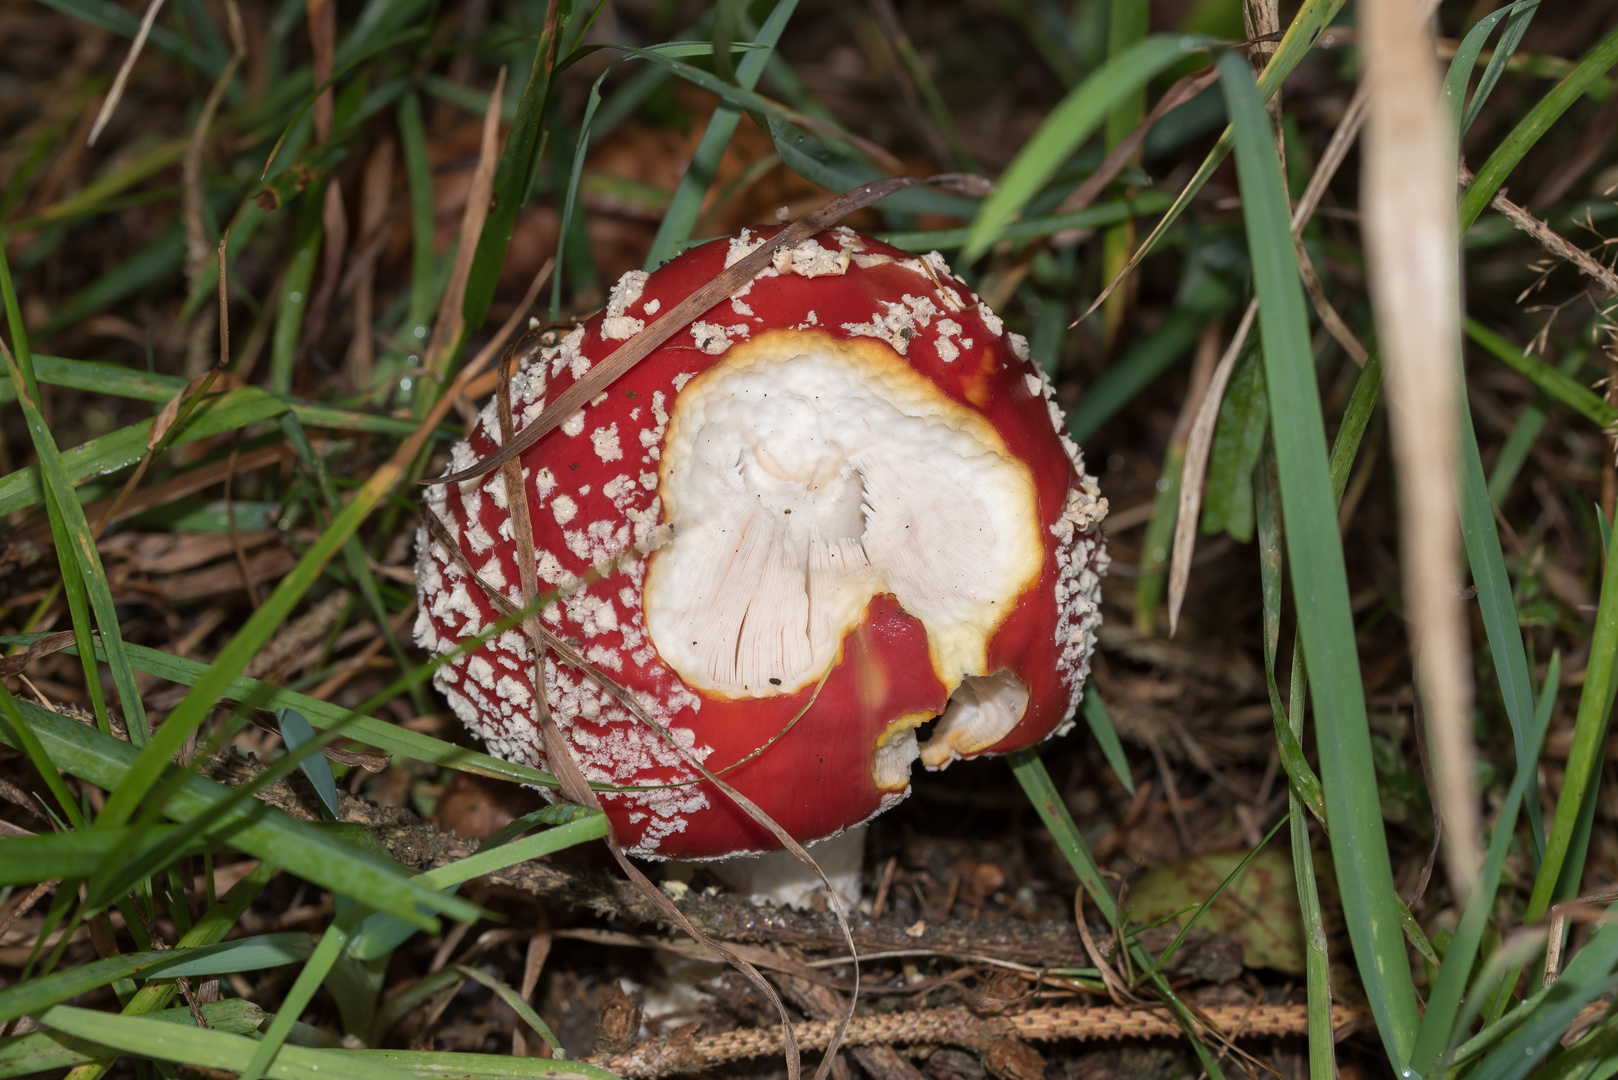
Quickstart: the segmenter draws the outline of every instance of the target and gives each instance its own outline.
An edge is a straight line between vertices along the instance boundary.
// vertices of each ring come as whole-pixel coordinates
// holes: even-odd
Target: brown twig
[[[1043,1008],[1003,1017],[980,1017],[961,1005],[941,1008],[861,1016],[850,1026],[844,1041],[849,1045],[924,1046],[953,1045],[977,1048],[1010,1038],[1043,1041],[1181,1037],[1184,1032],[1165,1009],[1147,1006]],[[701,1038],[689,1031],[643,1044],[627,1054],[589,1060],[627,1080],[642,1080],[677,1073],[701,1071],[734,1060],[780,1053],[780,1032],[773,1028],[745,1028]],[[1217,1029],[1239,1030],[1242,1037],[1299,1035],[1307,1032],[1307,1005],[1251,1005],[1211,1006],[1200,1014]],[[806,1051],[825,1047],[833,1025],[825,1021],[809,1021],[793,1027],[799,1044]],[[1363,1022],[1369,1016],[1364,1008],[1336,1007],[1333,1016],[1334,1028],[1341,1030]]]
[[[1506,217],[1518,229],[1529,234],[1549,253],[1571,264],[1612,294],[1618,294],[1618,274],[1561,236],[1523,207],[1509,200],[1503,191],[1495,194],[1489,205]],[[1463,185],[1470,185],[1475,177],[1464,165],[1459,168],[1459,179]]]

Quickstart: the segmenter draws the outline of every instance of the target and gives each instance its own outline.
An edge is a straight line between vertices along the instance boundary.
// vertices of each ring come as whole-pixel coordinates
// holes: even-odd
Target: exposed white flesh
[[[841,342],[817,333],[774,333],[732,348],[724,361],[687,385],[675,403],[661,459],[661,494],[674,539],[653,556],[644,595],[646,626],[660,654],[691,687],[739,698],[794,693],[823,675],[836,661],[840,644],[875,595],[889,593],[926,628],[933,667],[947,689],[986,671],[987,642],[1040,572],[1044,559],[1032,476],[980,414],[950,399],[896,356],[874,342]]]

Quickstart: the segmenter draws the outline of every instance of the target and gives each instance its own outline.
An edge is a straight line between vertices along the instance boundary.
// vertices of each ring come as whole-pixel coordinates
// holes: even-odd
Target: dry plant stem
[[[59,884],[59,879],[39,883],[16,904],[0,923],[0,937],[7,933],[15,922],[27,914],[38,902]]]
[[[372,323],[374,316],[374,286],[376,262],[388,237],[386,229],[393,172],[394,144],[391,138],[382,138],[367,159],[362,182],[358,248],[339,292],[352,296],[354,332],[346,358],[347,379],[351,388],[363,392],[369,385],[374,366],[374,343]]]
[[[87,145],[94,146],[100,134],[110,119],[122,97],[131,71],[143,48],[164,0],[151,0],[124,61],[120,68],[106,97],[87,140]]]
[[[183,219],[186,243],[186,280],[189,289],[195,289],[208,269],[210,251],[203,211],[205,196],[205,182],[203,174],[203,154],[211,125],[225,93],[247,53],[245,33],[237,0],[227,0],[227,21],[233,48],[233,55],[209,92],[190,137],[182,163]],[[189,375],[203,374],[212,365],[206,355],[210,326],[207,312],[193,324],[188,334],[186,369]]]
[[[963,1006],[861,1016],[849,1029],[847,1044],[928,1047],[943,1045],[984,1045],[1011,1037],[1036,1041],[1180,1037],[1184,1033],[1163,1008],[1149,1006],[1040,1008],[1002,1017],[980,1017]],[[702,1071],[730,1061],[780,1052],[780,1033],[774,1028],[745,1028],[704,1038],[676,1035],[643,1043],[627,1054],[589,1060],[628,1080],[643,1080],[672,1074]],[[1242,1037],[1301,1035],[1308,1029],[1306,1005],[1233,1005],[1212,1007],[1198,1012],[1215,1030],[1237,1033]],[[825,1046],[833,1024],[811,1020],[794,1026],[800,1045],[809,1051]],[[1369,1018],[1366,1009],[1338,1005],[1333,1010],[1334,1028],[1341,1033]]]
[[[321,284],[310,302],[299,348],[301,354],[306,355],[315,345],[323,333],[332,302],[336,293],[347,248],[349,230],[340,181],[333,176],[326,185],[322,207],[323,231],[321,245],[323,253]]]
[[[1561,236],[1526,209],[1511,201],[1502,192],[1495,194],[1489,205],[1504,215],[1518,229],[1532,236],[1549,253],[1571,264],[1611,294],[1618,294],[1618,274]],[[1461,184],[1470,185],[1474,176],[1464,165],[1458,169]]]
[[[427,486],[464,482],[485,474],[521,453],[574,414],[628,370],[703,313],[727,297],[771,263],[774,254],[830,227],[847,215],[893,193],[920,184],[934,185],[982,195],[985,183],[982,178],[959,174],[943,174],[925,179],[903,176],[877,180],[831,199],[779,233],[667,311],[601,361],[596,362],[587,374],[568,388],[514,439],[465,470],[420,481]]]
[[[1362,10],[1371,101],[1363,160],[1363,214],[1371,297],[1388,374],[1392,442],[1398,471],[1404,577],[1412,616],[1416,661],[1424,693],[1434,767],[1446,826],[1445,863],[1458,904],[1465,905],[1481,867],[1482,826],[1474,775],[1475,748],[1469,728],[1471,697],[1468,629],[1457,589],[1460,578],[1460,533],[1457,513],[1459,305],[1458,254],[1454,208],[1456,174],[1452,138],[1440,99],[1440,81],[1428,28],[1407,0],[1369,0]]]
[[[305,0],[306,14],[311,43],[313,84],[318,87],[330,80],[333,73],[336,38],[336,0]],[[315,100],[313,111],[313,120],[317,141],[323,143],[330,134],[334,115],[334,88],[326,87]]]
[[[1074,919],[1086,953],[1092,965],[1098,969],[1109,995],[1116,1005],[1139,1004],[1139,999],[1132,994],[1122,977],[1112,969],[1100,952],[1090,932],[1084,916],[1084,904],[1085,888],[1081,886],[1075,891],[1074,906]],[[1123,955],[1123,950],[1115,950],[1115,955]]]
[[[479,157],[470,186],[461,224],[459,245],[449,281],[440,304],[431,338],[425,354],[425,365],[430,377],[442,377],[463,334],[462,306],[479,236],[488,213],[499,154],[498,137],[506,69],[502,65],[490,98],[483,124]]]

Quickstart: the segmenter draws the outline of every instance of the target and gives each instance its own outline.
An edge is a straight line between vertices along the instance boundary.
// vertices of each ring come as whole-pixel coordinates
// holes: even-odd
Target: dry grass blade
[[[1187,441],[1169,577],[1169,616],[1170,636],[1174,636],[1188,583],[1207,466],[1211,453],[1214,433],[1222,399],[1240,353],[1257,315],[1258,300],[1250,302],[1227,347],[1209,379]]]
[[[427,486],[463,482],[488,473],[516,456],[576,412],[610,384],[690,322],[729,295],[772,262],[775,252],[793,245],[832,226],[847,215],[907,187],[925,184],[982,194],[984,180],[961,174],[943,174],[929,178],[893,177],[869,183],[830,200],[790,226],[687,297],[619,347],[609,357],[593,365],[589,372],[566,390],[513,439],[502,444],[499,450],[462,471],[420,481]]]
[[[441,376],[463,334],[462,306],[479,239],[488,213],[499,156],[498,136],[500,123],[500,111],[506,77],[506,68],[502,65],[490,97],[483,124],[479,157],[470,186],[461,225],[459,245],[449,281],[440,304],[431,339],[425,355],[427,371]]]
[[[151,0],[128,52],[115,78],[87,139],[87,145],[94,146],[100,134],[110,120],[124,92],[130,73],[144,46],[163,4],[164,0]]]
[[[1257,314],[1257,299],[1251,302],[1215,372],[1191,432],[1182,473],[1179,509],[1171,555],[1168,597],[1170,636],[1175,632],[1187,590],[1198,519],[1218,412],[1232,369]],[[1369,96],[1368,86],[1362,84],[1346,109],[1294,212],[1291,223],[1295,242],[1299,238],[1364,124]],[[1365,351],[1356,340],[1350,353],[1363,367]],[[1325,312],[1333,310],[1323,302],[1316,308],[1326,320]],[[1300,266],[1307,265],[1300,250]]]
[[[1459,903],[1466,903],[1481,867],[1481,819],[1474,774],[1475,749],[1470,730],[1469,642],[1464,610],[1458,598],[1460,534],[1457,515],[1459,306],[1453,139],[1444,113],[1429,31],[1406,0],[1373,0],[1364,9],[1370,107],[1363,168],[1362,201],[1371,297],[1388,370],[1392,439],[1398,471],[1404,577],[1439,792],[1447,833],[1446,864]]]

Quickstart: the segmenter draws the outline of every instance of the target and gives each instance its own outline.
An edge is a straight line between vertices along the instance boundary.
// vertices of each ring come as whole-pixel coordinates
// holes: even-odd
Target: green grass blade
[[[1488,479],[1488,496],[1497,505],[1503,504],[1545,425],[1554,398],[1542,391],[1523,411],[1498,453]],[[1568,350],[1560,366],[1561,373],[1572,378],[1583,365],[1588,353],[1582,347]]]
[[[116,608],[95,540],[46,420],[36,404],[37,383],[23,374],[32,368],[25,329],[17,315],[17,303],[4,255],[0,250],[0,288],[5,292],[5,305],[17,354],[5,358],[22,406],[50,502],[52,530],[63,574],[80,579],[107,654],[107,659],[132,742],[142,746],[150,736],[143,702],[126,657]],[[74,628],[84,642],[89,624],[81,622]],[[99,684],[98,672],[89,682]]]
[[[1608,925],[1599,931],[1576,954],[1530,1015],[1468,1074],[1470,1080],[1519,1080],[1543,1060],[1560,1035],[1584,1007],[1618,985],[1618,976],[1611,973],[1618,960],[1618,926]]]
[[[1509,9],[1509,18],[1499,44],[1491,57],[1474,95],[1457,129],[1463,137],[1469,130],[1498,81],[1519,44],[1540,4],[1540,0],[1517,0]]]
[[[490,989],[502,1002],[522,1019],[550,1047],[553,1058],[565,1058],[566,1054],[561,1043],[553,1031],[523,998],[508,985],[478,968],[461,965],[457,969],[464,975]]]
[[[312,284],[323,237],[322,213],[325,182],[321,180],[305,191],[298,203],[299,212],[295,245],[284,275],[276,313],[270,354],[269,385],[273,393],[290,394],[293,384],[306,312],[312,297]]]
[[[173,1062],[195,1068],[245,1074],[255,1052],[267,1044],[247,1037],[164,1022],[147,1017],[123,1016],[57,1004],[37,1017],[47,1027],[133,1056]],[[286,1045],[267,1074],[273,1080],[405,1080],[410,1074],[380,1063],[329,1051]]]
[[[725,102],[716,108],[663,217],[642,269],[651,271],[676,254],[678,245],[689,237],[701,211],[704,198],[742,114],[742,109]],[[754,89],[799,0],[778,0],[752,43],[759,48],[746,52],[736,66],[736,83],[749,90]]]
[[[172,949],[123,954],[83,964],[0,991],[0,1024],[106,985],[117,979],[136,975],[148,979],[188,975],[204,976],[262,970],[294,963],[307,957],[314,951],[308,934],[282,933],[245,938],[216,945],[189,949]]]
[[[1490,354],[1527,378],[1543,391],[1605,430],[1618,425],[1618,409],[1567,374],[1516,347],[1504,338],[1468,316],[1463,324],[1466,335]]]
[[[565,1059],[517,1058],[504,1055],[402,1050],[342,1050],[329,1052],[334,1056],[391,1065],[420,1077],[450,1080],[537,1080],[557,1074],[589,1080],[618,1080],[612,1073],[593,1065]]]
[[[1304,0],[1258,81],[1258,90],[1265,101],[1274,95],[1344,5],[1347,0]],[[1153,249],[1213,175],[1234,146],[1233,130],[1227,126],[1196,171],[1150,234],[1137,247],[1130,266],[1137,266]]]
[[[1124,787],[1132,796],[1136,792],[1128,762],[1113,725],[1098,692],[1093,685],[1086,685],[1081,707],[1088,726],[1112,769]]]
[[[604,814],[592,812],[579,820],[496,847],[485,847],[467,858],[427,871],[413,879],[416,884],[436,890],[452,890],[470,879],[608,835],[610,828]],[[414,934],[416,928],[388,914],[372,914],[357,928],[346,948],[349,956],[362,961],[383,958]]]
[[[532,67],[518,104],[518,110],[497,165],[493,185],[493,201],[479,238],[462,301],[463,334],[481,327],[492,300],[518,213],[522,208],[534,176],[544,132],[555,46],[554,33],[542,34],[534,54]]]
[[[1117,927],[1118,913],[1115,902],[1084,839],[1036,751],[1029,749],[1010,754],[1007,760],[1026,795],[1085,890],[1110,925]],[[1198,1035],[1196,1021],[1160,974],[1152,974],[1153,984],[1190,1040],[1210,1080],[1223,1080],[1223,1073],[1217,1058]],[[1149,971],[1156,961],[1137,943],[1133,943],[1130,952],[1139,967]]]
[[[119,829],[74,829],[69,831],[0,838],[0,886],[31,885],[56,878],[80,879],[89,877],[109,853],[126,847],[136,839],[135,830],[126,827]],[[155,846],[176,832],[174,826],[159,826],[144,834],[149,846]],[[185,849],[181,855],[191,856],[222,846],[217,844],[195,844]]]
[[[412,227],[412,261],[411,292],[407,317],[401,333],[405,344],[423,350],[428,342],[431,322],[438,298],[433,288],[434,272],[434,237],[435,213],[433,200],[431,166],[428,156],[425,127],[418,95],[412,91],[404,96],[397,110],[401,149],[406,171]]]
[[[256,612],[222,650],[216,660],[164,722],[122,784],[110,796],[97,821],[115,825],[125,823],[191,733],[198,729],[222,692],[273,635],[332,558],[399,478],[399,469],[388,463],[363,484]]]
[[[1505,564],[1470,411],[1463,397],[1460,408],[1461,452],[1460,502],[1462,534],[1493,661],[1493,665],[1512,731],[1519,772],[1527,778],[1527,807],[1533,860],[1536,871],[1544,853],[1544,836],[1537,785],[1537,749],[1530,747],[1535,712],[1527,659],[1511,584]]]
[[[885,173],[851,151],[840,152],[801,128],[772,115],[765,118],[777,153],[788,168],[802,177],[831,191],[847,191],[882,177]],[[903,213],[930,213],[963,218],[973,217],[981,204],[979,200],[932,189],[912,187],[892,194],[871,205],[877,209]],[[950,242],[947,246],[961,246],[969,230],[949,230],[950,237],[960,234],[961,239]],[[938,242],[925,250],[946,245]]]
[[[323,754],[313,754],[300,763],[299,767],[314,788],[324,811],[330,820],[341,820],[336,782],[330,764]],[[293,751],[316,738],[314,730],[300,713],[290,708],[282,708],[275,711],[287,749]]]
[[[40,328],[41,333],[48,336],[75,324],[125,298],[160,284],[179,272],[184,256],[184,239],[182,227],[177,224],[167,229],[146,247],[53,310],[50,317]]]
[[[1461,203],[1459,230],[1463,237],[1526,153],[1564,112],[1618,61],[1618,29],[1614,29],[1590,50],[1570,72],[1524,116],[1478,170]]]
[[[1513,841],[1518,813],[1531,791],[1537,791],[1538,754],[1556,696],[1560,673],[1560,653],[1553,655],[1539,708],[1530,716],[1526,745],[1519,749],[1519,767],[1498,815],[1478,882],[1446,952],[1437,983],[1432,987],[1410,1067],[1421,1075],[1428,1075],[1441,1052],[1454,1043],[1456,1034],[1456,1020],[1496,898],[1506,855]]]
[[[56,799],[62,812],[75,830],[82,830],[85,825],[77,802],[67,788],[54,764],[46,753],[26,721],[16,701],[0,683],[0,717],[10,729],[16,741],[16,745],[23,750]]]
[[[73,18],[107,30],[126,38],[133,38],[138,30],[141,20],[131,13],[115,5],[110,6],[89,0],[40,0],[47,6]],[[148,31],[147,44],[196,65],[209,75],[216,77],[222,73],[227,58],[190,49],[173,31],[155,25]]]
[[[217,944],[234,928],[244,912],[259,895],[276,870],[271,864],[263,862],[230,889],[225,896],[214,902],[190,930],[176,944],[176,948],[191,948]],[[165,1009],[174,999],[178,986],[171,980],[154,980],[140,988],[124,1008],[123,1015],[146,1015]],[[118,1054],[113,1051],[94,1055],[95,1060],[81,1063],[69,1080],[97,1080],[115,1064]]]
[[[517,763],[509,762],[363,715],[346,724],[346,736],[387,753],[495,779],[552,787],[557,783],[552,774]],[[316,728],[327,729],[344,721],[350,710],[309,696],[239,675],[222,690],[220,697],[269,710],[294,708]],[[130,659],[136,669],[182,685],[194,686],[208,670],[208,665],[144,646],[130,645]]]
[[[1573,740],[1550,834],[1523,920],[1530,923],[1542,916],[1553,902],[1572,896],[1578,886],[1578,876],[1569,872],[1575,867],[1582,871],[1584,851],[1573,844],[1586,801],[1594,807],[1615,692],[1614,664],[1618,657],[1618,530],[1606,550],[1605,567],[1585,678],[1576,715]]]
[[[1453,130],[1462,131],[1462,120],[1471,74],[1475,67],[1477,58],[1495,26],[1514,8],[1508,4],[1478,21],[1460,42],[1448,68],[1443,86],[1443,98],[1451,118]]]
[[[255,804],[221,815],[217,808],[229,799],[233,790],[192,774],[180,785],[164,807],[166,817],[181,822],[208,817],[208,834],[238,850],[267,861],[320,886],[348,895],[428,929],[435,925],[431,916],[419,910],[420,905],[458,920],[476,916],[477,907],[412,884],[398,874],[398,866],[357,850],[315,825],[294,818],[265,804]],[[119,790],[136,764],[138,752],[128,744],[27,702],[16,703],[53,762],[63,770],[108,791]],[[0,730],[0,740],[10,744],[14,738],[8,730]]]
[[[1101,126],[1110,112],[1142,89],[1152,77],[1191,52],[1207,48],[1210,39],[1185,35],[1156,35],[1145,39],[1117,54],[1085,79],[1053,109],[1003,173],[993,194],[985,201],[973,223],[962,257],[968,264],[981,256],[999,237],[1001,228],[1012,221],[1072,154]]]
[[[284,1044],[294,1024],[303,1013],[337,961],[342,955],[353,929],[364,917],[365,909],[357,904],[339,915],[323,934],[319,943],[281,1002],[280,1009],[244,1066],[239,1067],[240,1080],[259,1080],[266,1075],[275,1059],[287,1049]]]
[[[255,421],[279,417],[290,409],[308,426],[328,429],[370,431],[382,434],[410,436],[417,424],[393,417],[283,400],[256,388],[246,388],[204,398],[187,421],[170,431],[169,446],[179,445],[234,431]],[[152,421],[146,420],[121,428],[60,453],[64,469],[75,485],[134,465],[143,458]],[[0,477],[0,516],[45,503],[45,494],[40,467],[32,464]],[[75,382],[86,377],[76,372]],[[434,434],[450,435],[448,430]]]
[[[1336,1073],[1328,946],[1305,807],[1320,821],[1326,820],[1320,782],[1304,757],[1301,745],[1306,695],[1300,639],[1293,641],[1290,709],[1283,708],[1275,676],[1280,634],[1284,573],[1279,478],[1271,445],[1259,463],[1255,479],[1256,524],[1259,543],[1266,675],[1282,764],[1289,777],[1290,848],[1304,939],[1310,1080],[1335,1080]],[[1374,355],[1367,364],[1371,380],[1362,373],[1335,442],[1358,445],[1365,426],[1356,413],[1370,414],[1362,388],[1378,380],[1379,368]]]
[[[80,1066],[95,1065],[110,1053],[116,1060],[117,1052],[93,1042],[50,1031],[36,1031],[26,1035],[0,1038],[0,1080],[46,1072],[55,1072]],[[239,997],[199,1005],[204,1020],[211,1029],[237,1035],[246,1035],[256,1031],[267,1015],[258,1005]],[[151,1014],[152,1019],[164,1023],[194,1025],[195,1021],[189,1007],[179,1007]]]
[[[1239,361],[1220,406],[1215,438],[1209,461],[1200,531],[1205,535],[1225,532],[1240,543],[1251,541],[1253,528],[1253,495],[1252,474],[1262,448],[1269,419],[1269,412],[1259,351],[1251,342],[1245,356]]]
[[[1152,515],[1147,524],[1141,547],[1140,574],[1135,587],[1135,626],[1138,631],[1148,636],[1155,636],[1158,610],[1166,583],[1169,554],[1178,517],[1178,504],[1183,476],[1186,447],[1183,442],[1171,442],[1166,452],[1159,478],[1155,486]]]
[[[1308,323],[1289,220],[1289,202],[1261,96],[1241,56],[1229,52],[1220,59],[1220,80],[1235,134],[1236,155],[1255,289],[1260,301],[1260,325],[1292,579],[1306,658],[1309,664],[1325,796],[1346,921],[1366,993],[1395,1069],[1403,1067],[1414,1044],[1418,1015],[1405,952],[1376,783],[1342,548],[1339,540],[1323,420],[1309,342]]]

